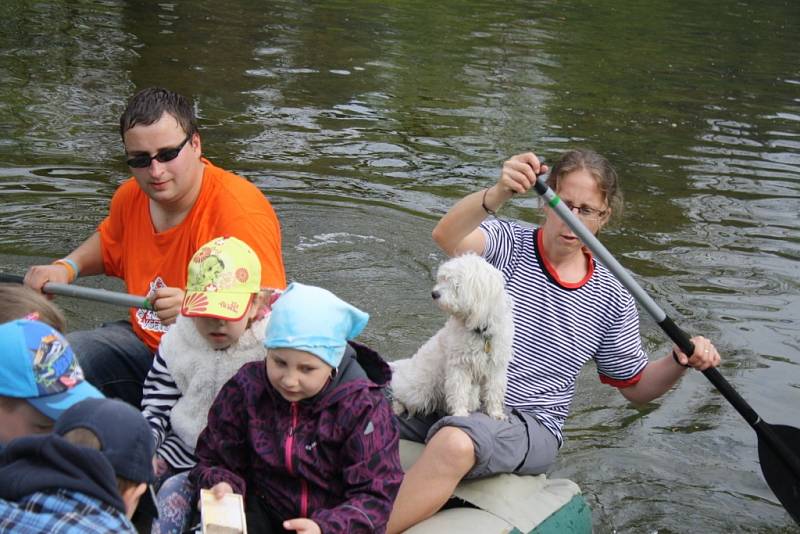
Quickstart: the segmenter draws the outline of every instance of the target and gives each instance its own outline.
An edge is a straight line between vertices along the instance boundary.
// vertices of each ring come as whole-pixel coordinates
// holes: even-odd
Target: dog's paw
[[[464,409],[459,409],[452,411],[451,415],[457,417],[467,417],[469,414],[468,410]]]
[[[393,400],[392,405],[393,411],[395,415],[400,416],[404,415],[407,411],[407,410],[404,404],[397,400]]]
[[[492,412],[488,413],[489,416],[494,419],[501,421],[507,421],[508,417],[505,412],[499,411],[501,412]]]

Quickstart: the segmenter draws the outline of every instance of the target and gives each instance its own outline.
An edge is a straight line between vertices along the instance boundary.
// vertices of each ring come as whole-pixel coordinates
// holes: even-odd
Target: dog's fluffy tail
[[[443,401],[442,393],[438,378],[441,374],[441,358],[435,354],[438,345],[437,334],[425,343],[412,358],[397,360],[391,363],[392,373],[391,387],[394,411],[407,412],[411,415],[433,413],[439,409]]]

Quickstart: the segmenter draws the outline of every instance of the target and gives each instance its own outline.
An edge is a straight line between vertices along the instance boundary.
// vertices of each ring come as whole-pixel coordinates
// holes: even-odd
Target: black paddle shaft
[[[779,457],[783,459],[796,477],[800,477],[800,461],[797,454],[789,448],[783,440],[776,434],[771,425],[767,424],[721,374],[716,368],[709,368],[701,372],[718,390],[723,396],[772,448],[777,452]],[[666,316],[664,320],[658,323],[662,329],[681,349],[686,354],[691,355],[694,351],[694,347],[688,336],[670,317]]]

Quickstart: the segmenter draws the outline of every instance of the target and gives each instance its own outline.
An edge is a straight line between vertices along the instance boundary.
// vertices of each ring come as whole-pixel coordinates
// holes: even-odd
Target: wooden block
[[[238,494],[227,494],[218,501],[210,490],[201,489],[201,513],[202,533],[207,534],[247,534],[247,529],[242,496]]]

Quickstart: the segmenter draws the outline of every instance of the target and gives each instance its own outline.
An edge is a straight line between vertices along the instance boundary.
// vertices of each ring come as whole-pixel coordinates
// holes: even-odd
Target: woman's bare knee
[[[469,435],[459,428],[446,426],[441,428],[430,440],[425,448],[435,455],[440,462],[441,467],[451,471],[457,472],[461,476],[467,473],[475,465],[475,451],[473,442]]]

